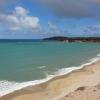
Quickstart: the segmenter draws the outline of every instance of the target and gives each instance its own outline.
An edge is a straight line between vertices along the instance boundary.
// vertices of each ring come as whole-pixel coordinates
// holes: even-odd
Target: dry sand
[[[41,84],[40,85],[32,86],[25,88],[21,90],[19,90],[7,95],[0,98],[0,100],[90,100],[100,100],[100,85],[97,84],[100,84],[100,61],[99,61],[95,63],[84,67],[85,68],[75,71],[74,71],[71,73],[70,74],[57,77],[56,77],[49,81]]]
[[[73,92],[67,95],[60,99],[57,100],[100,100],[100,83],[99,85],[88,87],[81,87],[77,89]]]

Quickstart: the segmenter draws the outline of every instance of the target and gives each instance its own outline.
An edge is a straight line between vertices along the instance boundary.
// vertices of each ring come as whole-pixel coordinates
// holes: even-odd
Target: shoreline
[[[12,93],[6,95],[0,98],[0,100],[28,100],[24,98],[30,98],[30,100],[49,100],[49,99],[53,100],[57,100],[65,95],[70,93],[77,89],[79,87],[86,85],[86,83],[90,86],[93,86],[100,82],[100,80],[98,74],[100,75],[99,72],[100,74],[100,68],[97,67],[100,65],[100,61],[96,61],[92,62],[93,63],[87,65],[86,63],[83,68],[79,69],[73,71],[68,74],[57,76],[51,79],[46,82],[36,85],[33,86],[29,86],[20,90],[18,90]],[[93,76],[94,74],[95,71],[97,75]],[[96,80],[93,78],[97,77],[99,80],[96,79]],[[90,80],[90,82],[88,82],[86,81]],[[92,77],[92,79],[90,78],[88,77]],[[95,66],[96,68],[92,67]],[[36,99],[31,99],[34,98]],[[83,81],[84,79],[84,83]]]
[[[100,61],[100,54],[99,54],[94,58],[90,59],[87,63],[84,63],[79,66],[72,67],[59,69],[56,73],[55,71],[55,74],[47,76],[46,78],[38,80],[31,81],[19,83],[6,81],[2,82],[4,83],[5,82],[5,84],[11,84],[11,87],[7,89],[5,90],[7,91],[0,91],[0,97],[2,97],[9,94],[14,92],[17,91],[18,91],[27,87],[41,85],[39,84],[43,84],[52,80],[56,78],[62,77],[66,75],[68,75],[74,72],[75,71],[82,69],[86,66],[90,65],[99,61]]]

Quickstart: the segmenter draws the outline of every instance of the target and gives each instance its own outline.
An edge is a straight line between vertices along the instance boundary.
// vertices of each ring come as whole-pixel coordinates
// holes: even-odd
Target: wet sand
[[[87,93],[94,94],[93,91],[94,88],[97,88],[98,84],[100,84],[100,61],[99,61],[95,63],[84,67],[84,68],[74,71],[69,74],[56,77],[46,82],[39,85],[31,86],[25,88],[14,92],[4,96],[0,98],[0,100],[89,100],[87,98],[91,99],[92,100],[100,100],[100,99],[98,99],[92,98],[94,97],[91,97],[95,95],[92,95],[84,99],[80,96],[82,93],[82,97],[84,93],[85,98],[86,97]],[[100,91],[98,88],[97,90],[97,94],[96,94],[97,96],[95,97],[99,97],[100,98]],[[77,98],[78,97],[80,98],[78,99],[73,99],[75,95]],[[85,89],[81,90],[83,91],[78,90],[83,88],[81,87],[85,87]],[[78,93],[81,92],[79,96],[77,93]],[[71,98],[72,96],[73,95],[73,98]],[[86,92],[86,93],[83,92],[87,91]],[[77,96],[76,95],[77,94]]]

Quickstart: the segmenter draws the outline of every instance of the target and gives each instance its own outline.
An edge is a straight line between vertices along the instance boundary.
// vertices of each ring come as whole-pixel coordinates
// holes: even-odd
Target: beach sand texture
[[[93,87],[94,86],[90,87],[81,87],[77,89],[73,92],[67,95],[60,99],[57,100],[100,100],[100,84],[98,85],[97,85]]]
[[[100,100],[100,85],[97,84],[100,84],[100,61],[97,62],[90,65],[88,65],[81,69],[74,71],[69,74],[56,77],[52,79],[47,82],[40,84],[41,85],[31,86],[27,87],[21,90],[16,91],[10,94],[4,96],[0,98],[0,100],[90,100]]]

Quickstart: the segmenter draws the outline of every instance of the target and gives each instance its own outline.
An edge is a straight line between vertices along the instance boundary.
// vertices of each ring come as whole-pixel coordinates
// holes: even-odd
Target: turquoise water
[[[100,44],[90,43],[72,43],[54,42],[1,42],[0,45],[0,81],[4,80],[20,82],[36,80],[44,78],[48,75],[49,75],[53,74],[60,69],[74,66],[78,66],[86,62],[88,62],[88,60],[94,57],[98,54],[100,53]]]

